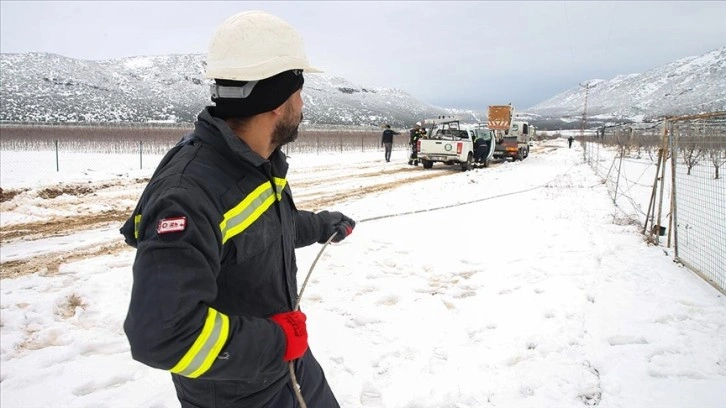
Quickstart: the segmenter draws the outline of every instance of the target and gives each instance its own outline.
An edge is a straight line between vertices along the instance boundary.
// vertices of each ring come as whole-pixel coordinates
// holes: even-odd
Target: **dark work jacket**
[[[399,133],[394,131],[390,129],[387,129],[383,131],[382,136],[381,143],[393,143],[393,137],[394,135],[398,135]]]
[[[267,317],[292,310],[297,294],[295,249],[323,240],[325,215],[296,210],[286,178],[288,167],[285,155],[277,148],[268,161],[255,153],[221,120],[212,116],[209,107],[200,113],[192,134],[187,136],[164,157],[148,184],[131,216],[121,229],[127,243],[137,248],[133,271],[133,285],[128,313],[124,326],[133,358],[152,367],[171,371],[182,406],[226,407],[231,406],[257,407],[265,404],[289,383],[288,365],[283,359],[286,343],[283,331]],[[297,363],[298,376],[307,404],[311,406],[337,406],[317,362],[309,351]],[[316,401],[317,394],[305,395],[307,390],[326,390],[332,400]]]
[[[425,130],[421,128],[418,129],[414,128],[409,130],[409,144],[413,145],[414,144],[422,137],[426,134]]]

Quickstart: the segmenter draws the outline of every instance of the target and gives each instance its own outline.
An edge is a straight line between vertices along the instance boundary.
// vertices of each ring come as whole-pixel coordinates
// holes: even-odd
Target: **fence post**
[[[677,184],[676,177],[677,156],[678,146],[678,141],[674,135],[673,122],[666,121],[665,123],[669,124],[667,134],[668,139],[671,150],[671,180],[672,184],[671,191],[671,200],[672,204],[671,213],[671,225],[669,233],[668,244],[670,248],[670,231],[673,231],[673,236],[674,258],[677,259],[679,255],[678,236],[678,229],[677,196],[677,192],[676,188]]]
[[[58,140],[55,140],[55,146],[56,164],[56,169],[58,173],[59,171],[59,157]]]
[[[140,169],[143,169],[143,142],[141,139],[139,142],[140,160]]]
[[[661,167],[660,184],[660,189],[658,209],[657,222],[657,227],[659,230],[662,225],[662,221],[661,214],[662,216],[663,196],[664,187],[665,179],[665,164]],[[669,144],[667,138],[667,129],[669,122],[667,119],[664,121],[663,144],[663,152],[664,162],[667,157],[669,149]],[[658,232],[655,236],[656,240],[656,245],[660,245],[660,235]],[[670,153],[673,155],[673,152]]]
[[[364,136],[361,136],[361,152],[362,152],[366,151],[364,149]]]
[[[613,202],[616,206],[617,204],[616,200],[617,198],[617,193],[619,185],[619,180],[621,172],[621,168],[624,154],[624,148],[622,145],[620,148],[620,159],[618,168],[618,172],[617,176],[615,189],[614,193]]]
[[[665,160],[663,157],[663,148],[661,147],[658,151],[658,160],[656,168],[655,177],[651,193],[648,210],[646,214],[643,232],[644,235],[647,231],[648,219],[650,218],[651,227],[652,229],[655,225],[653,221],[655,212],[655,200],[657,191],[658,179],[658,174],[660,171],[660,166],[665,164]]]
[[[599,155],[600,145],[602,144],[602,140],[600,140],[597,145],[596,161],[595,170],[596,175],[599,176],[599,163],[600,163],[599,159]]]

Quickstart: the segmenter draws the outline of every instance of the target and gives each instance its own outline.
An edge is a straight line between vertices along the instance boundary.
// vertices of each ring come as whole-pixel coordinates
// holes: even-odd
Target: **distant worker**
[[[408,163],[410,165],[418,165],[417,150],[417,141],[426,135],[425,129],[421,127],[421,122],[417,122],[414,128],[409,130],[410,136],[409,145],[411,148],[411,152]]]
[[[398,134],[400,133],[391,130],[391,126],[387,124],[383,132],[381,141],[381,145],[385,147],[385,161],[390,163],[391,150],[392,152],[393,136]]]
[[[568,137],[568,147],[571,148],[574,140],[574,138],[572,135]]]
[[[474,161],[477,163],[485,163],[488,153],[487,151],[488,147],[487,142],[483,137],[478,137],[474,143]]]

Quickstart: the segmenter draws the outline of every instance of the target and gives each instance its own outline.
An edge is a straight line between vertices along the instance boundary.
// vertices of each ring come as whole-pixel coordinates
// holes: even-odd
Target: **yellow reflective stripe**
[[[261,214],[271,206],[275,199],[271,183],[267,182],[258,187],[241,202],[231,210],[224,214],[224,218],[220,225],[221,232],[223,237],[222,242],[224,243],[229,239],[245,230],[250,225],[259,218]]]
[[[139,233],[139,227],[141,220],[142,216],[143,215],[139,214],[134,217],[134,235],[135,239],[138,239]]]
[[[211,366],[226,342],[229,334],[229,320],[228,316],[218,312],[213,308],[209,308],[206,320],[201,332],[192,346],[183,357],[170,371],[177,374],[192,378],[196,378],[206,372]]]
[[[266,182],[259,186],[254,190],[232,209],[226,212],[220,225],[220,229],[222,233],[222,243],[241,233],[257,220],[276,200],[281,200],[282,196],[282,191],[286,184],[286,180],[281,178],[273,178],[276,187],[273,191],[273,186],[270,182]]]
[[[282,191],[283,191],[285,187],[287,182],[286,179],[273,177],[274,182],[277,187],[276,192],[277,200],[280,201],[282,200]]]

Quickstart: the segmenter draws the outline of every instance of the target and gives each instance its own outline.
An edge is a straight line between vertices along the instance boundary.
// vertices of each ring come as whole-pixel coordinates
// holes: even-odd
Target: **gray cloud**
[[[209,1],[111,2],[1,1],[0,6],[0,51],[4,53],[48,52],[81,59],[99,60],[141,55],[205,53],[208,42],[217,26],[228,17],[240,11],[253,9],[266,10],[283,18],[296,27],[304,37],[309,58],[313,64],[362,86],[399,88],[426,102],[439,106],[480,109],[490,104],[512,103],[521,108],[528,107],[587,80],[644,71],[680,58],[701,54],[726,45],[726,2],[626,2],[618,1],[596,2],[472,2],[348,2],[213,2]]]

